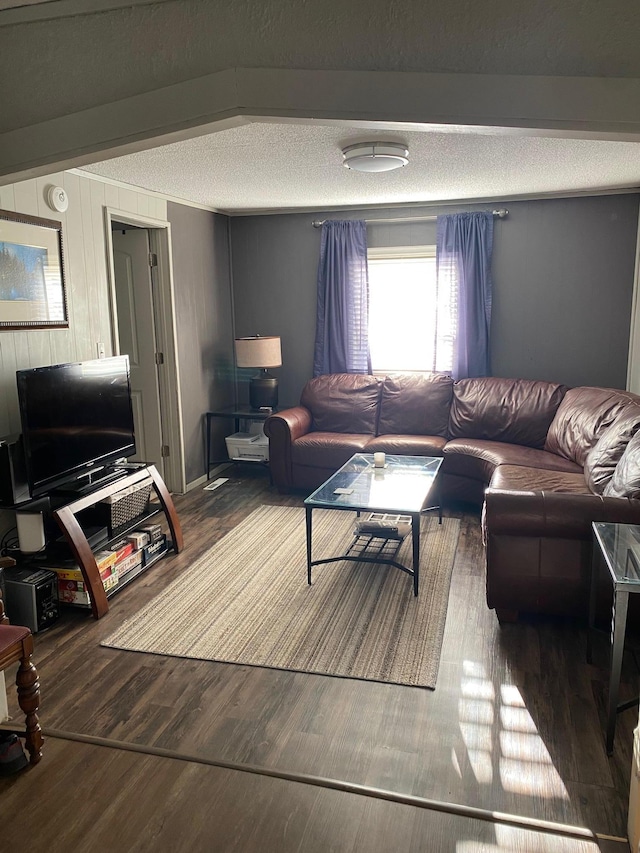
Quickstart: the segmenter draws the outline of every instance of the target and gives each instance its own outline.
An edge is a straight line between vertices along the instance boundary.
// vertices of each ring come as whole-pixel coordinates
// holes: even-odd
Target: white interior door
[[[129,355],[131,370],[131,385],[137,452],[134,459],[154,464],[163,477],[163,470],[161,417],[153,299],[153,287],[150,263],[149,235],[147,229],[130,227],[112,231],[117,321],[120,353]]]

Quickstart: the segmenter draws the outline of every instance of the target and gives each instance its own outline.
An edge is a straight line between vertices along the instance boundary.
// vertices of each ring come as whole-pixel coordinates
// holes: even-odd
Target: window
[[[436,276],[436,246],[419,246],[414,247],[372,248],[368,249],[369,293],[369,341],[373,371],[377,373],[423,371],[451,371],[453,363],[453,345],[456,325],[457,305],[457,288],[438,288]]]

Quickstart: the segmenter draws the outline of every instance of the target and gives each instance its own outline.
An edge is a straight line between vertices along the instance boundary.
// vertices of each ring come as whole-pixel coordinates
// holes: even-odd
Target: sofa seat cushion
[[[449,412],[453,391],[453,381],[450,376],[442,373],[397,374],[385,377],[382,388],[380,403],[380,410],[377,433],[381,435],[397,434],[402,435],[439,436],[447,437]]]
[[[545,450],[562,456],[584,466],[588,453],[596,444],[601,435],[622,415],[627,407],[640,405],[640,398],[630,392],[613,389],[586,386],[570,389],[566,394],[550,427],[545,444]]]
[[[539,449],[500,442],[477,439],[455,439],[445,444],[443,470],[446,473],[478,480],[487,484],[491,481],[495,469],[500,465],[511,465],[582,474],[582,470],[580,466],[564,458]]]
[[[372,439],[373,435],[361,434],[343,434],[327,432],[311,432],[293,441],[291,448],[291,456],[293,465],[308,466],[336,471],[355,453],[364,452],[368,442]]]
[[[316,377],[305,384],[301,397],[300,404],[311,412],[313,425],[312,429],[319,432],[348,433],[357,434],[367,433],[375,436],[377,425],[380,393],[382,385],[382,379],[370,375],[350,374],[329,374]]]
[[[556,471],[539,468],[516,465],[501,465],[496,468],[490,482],[490,488],[515,491],[543,491],[570,494],[588,495],[592,494],[581,472]]]
[[[368,441],[365,449],[366,453],[382,452],[393,454],[420,456],[441,457],[447,440],[440,436],[412,435],[394,435],[380,435]]]
[[[542,381],[481,377],[460,380],[454,383],[449,422],[449,434],[451,438],[475,438],[539,448],[543,448],[549,427],[553,420],[567,390],[564,385]]]

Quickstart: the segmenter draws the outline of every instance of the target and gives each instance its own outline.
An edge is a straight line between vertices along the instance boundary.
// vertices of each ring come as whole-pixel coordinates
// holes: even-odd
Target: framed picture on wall
[[[0,210],[0,331],[55,328],[69,328],[64,277],[62,235],[62,226],[59,221],[51,220]]]

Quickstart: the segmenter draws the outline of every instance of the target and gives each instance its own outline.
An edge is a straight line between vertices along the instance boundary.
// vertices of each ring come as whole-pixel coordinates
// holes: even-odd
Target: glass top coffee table
[[[438,472],[443,461],[441,457],[407,456],[386,454],[384,468],[374,468],[374,455],[362,453],[354,456],[305,500],[307,545],[307,567],[308,583],[311,584],[311,572],[313,566],[346,560],[357,562],[379,562],[394,566],[413,577],[414,595],[418,596],[420,547],[420,515],[427,510],[438,510],[440,524],[443,518],[436,483]],[[388,556],[373,556],[364,549],[356,554],[350,547],[344,555],[312,560],[312,511],[319,508],[356,512],[358,516],[363,512],[406,515],[410,517],[412,540],[412,567],[406,566]]]

